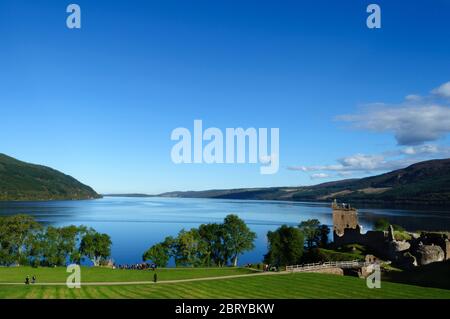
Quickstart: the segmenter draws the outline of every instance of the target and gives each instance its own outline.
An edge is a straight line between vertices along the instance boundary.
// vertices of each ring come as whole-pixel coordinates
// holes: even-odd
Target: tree
[[[10,265],[14,263],[19,264],[25,264],[28,262],[29,250],[30,245],[35,240],[36,234],[43,228],[40,224],[36,222],[33,217],[26,215],[17,215],[0,218],[0,263],[6,265]]]
[[[199,257],[199,235],[197,229],[194,228],[188,231],[182,229],[179,233],[173,244],[172,244],[175,262],[176,265],[187,266],[196,266],[200,264]]]
[[[99,266],[101,262],[107,259],[111,254],[111,247],[112,243],[110,238],[107,234],[103,234],[99,233],[92,229],[90,229],[83,237],[80,244],[80,253],[85,256],[86,256],[93,262],[94,266]]]
[[[391,225],[389,221],[387,219],[383,218],[380,218],[376,220],[374,224],[374,229],[380,231],[384,231],[388,230],[389,226]],[[401,232],[405,231],[404,228],[398,225],[392,224],[394,230],[397,231]]]
[[[388,220],[384,218],[380,218],[376,220],[374,224],[374,229],[379,231],[383,231],[387,230],[390,224]]]
[[[221,267],[227,264],[231,258],[233,265],[237,266],[238,256],[244,252],[254,248],[253,242],[256,237],[255,233],[251,232],[245,223],[235,215],[229,215],[224,220],[223,224],[201,224],[198,229],[193,228],[188,231],[182,229],[176,238],[168,237],[163,242],[153,246],[143,254],[144,261],[149,259],[153,261],[157,259],[164,263],[173,256],[176,266],[211,266],[215,265]]]
[[[200,237],[201,242],[204,253],[200,258],[202,259],[205,266],[211,266],[215,265],[220,267],[224,266],[227,262],[228,258],[224,243],[224,229],[223,225],[215,223],[210,224],[204,224],[200,225],[198,232]]]
[[[292,265],[300,263],[300,260],[303,254],[304,244],[304,237],[302,233],[298,228],[285,225],[283,225],[275,231],[269,231],[267,235],[268,241],[268,252],[265,256],[264,261],[269,264],[280,266]]]
[[[298,226],[300,230],[304,235],[307,245],[308,248],[311,248],[320,241],[320,231],[319,229],[320,225],[320,221],[317,219],[310,219],[306,221],[302,221]]]
[[[60,266],[64,265],[66,257],[66,253],[62,247],[60,240],[60,229],[50,226],[46,230],[42,235],[40,239],[41,259],[41,263],[46,266]]]
[[[111,240],[108,235],[96,233],[93,229],[88,230],[83,226],[68,226],[59,228],[51,226],[45,228],[30,216],[24,215],[17,215],[6,217],[0,217],[0,265],[25,264],[36,266],[42,265],[47,266],[64,266],[67,262],[76,263],[80,263],[83,253],[96,260],[94,262],[96,265],[102,258],[106,258],[110,253]]]
[[[81,244],[82,239],[89,231],[87,227],[82,225],[77,227],[72,225],[71,226],[63,227],[61,235],[62,236],[62,240],[66,248],[66,252],[71,263],[80,264],[82,259],[82,254],[79,248]]]
[[[170,258],[170,256],[169,247],[163,243],[159,243],[152,246],[144,253],[143,257],[143,261],[147,261],[148,260],[154,263],[160,267],[167,267],[168,262]]]
[[[50,226],[38,237],[38,239],[33,246],[33,255],[35,259],[39,259],[41,261],[34,264],[42,264],[48,266],[64,266],[69,261],[72,263],[80,263],[81,259],[81,254],[78,248],[79,244],[81,241],[81,236],[87,232],[87,228],[83,226],[79,227],[71,225],[65,227],[57,228]]]
[[[325,247],[328,245],[330,229],[327,225],[323,224],[319,226],[320,240],[320,245],[321,247]]]
[[[231,258],[233,266],[237,267],[238,260],[238,256],[244,252],[250,250],[254,249],[254,241],[257,235],[249,229],[245,222],[235,215],[228,215],[224,220],[223,226],[224,234],[224,245],[227,252],[227,256]]]

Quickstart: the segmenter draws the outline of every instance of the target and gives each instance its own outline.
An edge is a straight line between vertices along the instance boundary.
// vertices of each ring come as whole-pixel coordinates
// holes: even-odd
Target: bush
[[[411,240],[412,238],[410,234],[406,232],[402,231],[399,231],[395,230],[394,233],[394,238],[399,241],[407,240]]]
[[[381,219],[376,220],[374,224],[374,229],[380,231],[386,231],[390,228],[389,227],[390,224],[388,220],[384,218],[379,218]],[[404,232],[405,230],[402,226],[398,225],[392,224],[394,231],[397,231]]]
[[[302,259],[302,263],[315,263],[320,262],[341,261],[364,260],[364,255],[357,253],[353,253],[343,252],[332,250],[320,248],[314,248],[305,253]]]

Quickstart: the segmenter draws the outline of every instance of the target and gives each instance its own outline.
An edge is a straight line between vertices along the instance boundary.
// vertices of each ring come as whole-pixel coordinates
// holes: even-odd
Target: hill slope
[[[450,159],[441,159],[422,162],[414,164],[408,167],[383,174],[359,179],[351,179],[325,183],[313,186],[297,187],[284,187],[203,191],[197,192],[176,192],[160,194],[166,197],[189,197],[243,199],[274,200],[313,201],[328,201],[334,198],[347,201],[364,203],[417,204],[450,205]]]
[[[17,160],[4,154],[0,154],[0,200],[56,200],[79,199],[88,199],[100,197],[92,188],[81,183],[72,177],[45,166],[31,164]]]

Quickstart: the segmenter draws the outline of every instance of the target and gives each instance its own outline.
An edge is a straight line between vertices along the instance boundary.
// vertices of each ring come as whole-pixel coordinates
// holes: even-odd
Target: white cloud
[[[403,103],[396,105],[390,105],[383,103],[375,103],[368,105],[364,111],[357,114],[338,115],[337,120],[348,122],[355,128],[384,133],[389,132],[393,133],[399,145],[405,146],[394,150],[386,151],[380,154],[356,154],[337,159],[335,164],[307,166],[289,166],[289,170],[311,173],[310,179],[327,178],[347,178],[352,175],[367,175],[395,170],[406,167],[418,162],[439,158],[450,158],[450,146],[425,143],[445,137],[450,131],[450,99],[440,99],[440,97],[450,97],[450,82],[448,82],[433,90],[431,95],[423,96],[413,94],[406,96]]]
[[[384,157],[380,155],[372,155],[356,154],[356,155],[345,157],[338,160],[346,171],[353,170],[363,170],[368,171],[377,169],[385,164]]]
[[[381,172],[390,171],[406,167],[415,163],[435,158],[446,158],[450,157],[450,147],[430,144],[418,146],[407,147],[397,150],[385,152],[381,154],[370,155],[364,154],[357,154],[341,158],[337,160],[337,164],[309,166],[291,166],[287,168],[290,170],[308,172],[319,172],[311,175],[318,178],[322,172],[328,176],[325,177],[348,177],[354,174],[370,174],[376,172]]]
[[[443,84],[437,88],[431,91],[432,94],[438,95],[446,98],[450,98],[450,81]]]
[[[336,119],[352,123],[355,128],[368,130],[378,132],[393,132],[399,145],[417,145],[429,141],[434,141],[446,135],[450,130],[450,107],[437,105],[426,105],[424,106],[386,107],[380,107],[375,109],[371,109],[363,113],[352,115],[342,115]]]
[[[440,152],[444,150],[444,149],[436,145],[422,145],[418,146],[412,146],[404,148],[400,151],[402,154],[409,155],[430,154],[435,154]]]
[[[374,155],[356,154],[348,157],[341,158],[337,160],[338,164],[313,166],[291,166],[287,168],[291,170],[307,172],[324,171],[335,172],[339,172],[343,175],[349,176],[351,172],[364,172],[381,171],[400,168],[403,167],[404,163],[400,162],[387,161],[383,155]]]
[[[382,103],[371,104],[366,107],[366,110],[357,114],[350,114],[338,116],[337,120],[351,123],[354,128],[376,132],[384,133],[386,132],[393,133],[399,145],[419,145],[426,142],[435,141],[443,137],[450,132],[450,107],[447,102],[436,99],[436,95],[450,97],[450,82],[447,82],[431,92],[435,95],[422,97],[417,95],[409,95],[405,98],[405,102],[398,105],[389,105]]]
[[[421,99],[423,98],[419,95],[412,94],[405,96],[405,100],[408,101],[415,102],[423,100]]]

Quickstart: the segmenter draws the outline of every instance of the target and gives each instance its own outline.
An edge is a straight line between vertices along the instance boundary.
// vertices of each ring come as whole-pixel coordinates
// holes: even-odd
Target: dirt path
[[[156,284],[152,281],[143,281],[121,282],[89,282],[81,283],[81,286],[108,286],[131,285],[139,285],[160,284],[164,284],[179,283],[199,281],[229,279],[247,277],[259,276],[276,275],[288,274],[291,272],[282,271],[280,272],[261,272],[250,274],[236,275],[222,276],[212,277],[196,278],[186,279],[172,280],[158,281]],[[41,283],[31,284],[28,286],[66,286],[66,283]],[[25,283],[0,283],[0,286],[25,286]]]

